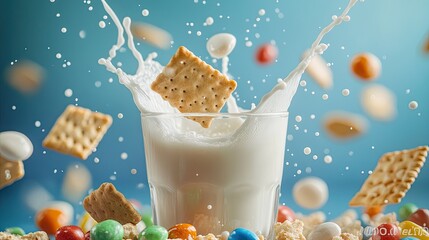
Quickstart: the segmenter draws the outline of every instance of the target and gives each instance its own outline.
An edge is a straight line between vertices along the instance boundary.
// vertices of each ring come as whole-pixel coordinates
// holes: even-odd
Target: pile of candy
[[[358,214],[353,210],[347,210],[339,217],[331,221],[327,221],[324,212],[316,212],[309,215],[295,214],[293,210],[285,206],[279,206],[277,221],[274,227],[274,239],[279,240],[367,240],[410,240],[414,239],[429,240],[428,228],[429,224],[429,209],[420,209],[414,204],[408,203],[401,206],[398,213],[399,220],[403,222],[398,222],[396,213],[383,214],[383,207],[376,207],[366,208],[364,214],[358,220]],[[263,240],[264,236],[244,228],[238,228],[230,232],[225,231],[219,235],[209,234],[204,236],[197,234],[197,230],[193,225],[185,223],[178,224],[168,229],[154,224],[148,215],[144,215],[141,221],[137,224],[131,223],[122,224],[120,219],[109,219],[97,222],[86,212],[79,221],[79,226],[68,225],[64,227],[66,213],[60,209],[48,208],[40,211],[36,217],[36,224],[42,231],[25,235],[24,230],[18,227],[7,228],[4,232],[0,232],[0,239],[15,240],[19,239],[36,240],[49,240],[48,234],[54,236],[56,240],[159,240],[176,239],[199,240]],[[108,187],[105,183],[95,192]]]

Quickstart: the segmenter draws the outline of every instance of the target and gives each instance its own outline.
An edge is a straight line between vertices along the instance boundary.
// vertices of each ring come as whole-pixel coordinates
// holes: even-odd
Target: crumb
[[[304,226],[303,235],[307,237],[314,228],[324,222],[325,222],[326,218],[325,214],[323,212],[319,211],[320,212],[315,212],[309,215],[305,215],[298,213],[296,214],[296,218],[300,220],[304,223]]]
[[[356,236],[352,234],[347,233],[343,233],[339,236],[335,236],[332,240],[358,240],[360,239]]]
[[[304,227],[304,223],[303,222],[299,220],[295,220],[292,222],[288,220],[287,220],[282,223],[276,223],[274,227],[275,235],[275,239],[278,240],[305,240],[305,238],[303,234]]]

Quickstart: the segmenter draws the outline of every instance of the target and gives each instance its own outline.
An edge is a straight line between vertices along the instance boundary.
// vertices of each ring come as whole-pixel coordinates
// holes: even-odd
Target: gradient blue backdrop
[[[110,18],[102,19],[106,14],[99,1],[57,1],[1,0],[0,5],[0,71],[4,71],[16,60],[28,59],[38,63],[46,69],[46,77],[39,92],[31,95],[22,95],[8,85],[3,74],[0,83],[0,131],[13,130],[26,134],[34,143],[34,154],[25,163],[26,174],[24,179],[0,191],[0,230],[9,226],[21,226],[34,231],[33,213],[23,202],[27,186],[36,183],[41,184],[59,200],[63,199],[60,190],[65,168],[78,162],[89,168],[92,174],[94,187],[116,175],[115,185],[128,196],[149,204],[149,193],[145,170],[145,162],[139,114],[127,89],[118,83],[116,78],[96,62],[101,57],[106,57],[110,48],[116,41],[117,31]],[[307,92],[300,86],[290,109],[289,133],[294,138],[287,143],[283,183],[281,201],[298,211],[309,212],[295,205],[290,190],[296,181],[309,175],[323,178],[330,186],[330,198],[322,210],[333,217],[347,208],[347,203],[376,164],[377,159],[385,152],[429,144],[429,57],[421,52],[422,45],[429,32],[429,2],[424,0],[405,1],[369,0],[358,4],[351,12],[351,21],[335,29],[325,40],[331,46],[323,57],[332,64],[335,86],[327,91],[321,89],[305,74]],[[109,2],[120,18],[130,16],[133,20],[151,23],[168,30],[174,36],[174,44],[170,50],[159,50],[144,43],[137,47],[145,56],[153,50],[159,53],[159,62],[166,64],[179,45],[184,45],[219,69],[220,64],[213,64],[205,48],[207,38],[218,32],[229,32],[237,37],[237,45],[230,57],[230,72],[238,81],[241,106],[248,107],[271,89],[278,79],[286,76],[295,66],[304,50],[308,48],[322,27],[329,23],[333,14],[340,14],[347,0],[263,1],[197,1],[126,1],[110,0]],[[113,115],[114,122],[97,149],[86,162],[42,148],[41,142],[67,104],[75,104]],[[375,81],[389,88],[396,94],[398,114],[394,120],[386,122],[374,121],[364,113],[360,104],[360,92],[367,84],[355,79],[349,71],[350,57],[362,51],[372,52],[381,59],[383,66],[382,75]],[[322,116],[333,110],[343,110],[361,114],[370,120],[369,132],[358,139],[342,142],[329,138],[321,127]],[[403,202],[413,202],[428,209],[429,166],[425,166]],[[258,45],[274,40],[279,49],[278,63],[263,67],[254,62],[254,53]],[[119,57],[125,70],[135,71],[136,63],[128,50]],[[419,102],[419,108],[413,111],[407,108],[411,99]],[[214,25],[204,27],[203,23],[209,15],[214,18]],[[324,163],[323,158],[327,153],[334,158],[331,164]],[[73,97],[65,97],[64,91],[69,88],[73,90]],[[340,92],[345,88],[350,89],[350,96],[344,97]],[[311,146],[312,154],[304,155],[303,149]],[[246,37],[253,42],[253,46],[245,47]],[[259,9],[265,9],[266,15],[261,18],[258,14]],[[302,115],[302,123],[295,122],[295,115]],[[71,61],[71,66],[63,69],[64,60]],[[147,17],[142,16],[142,9],[148,9],[150,13]],[[108,24],[102,30],[98,24],[102,20]],[[321,96],[326,92],[330,98],[324,102]],[[83,30],[87,36],[82,40],[78,34]],[[124,151],[129,157],[123,161],[120,156]],[[77,213],[81,213],[82,207],[75,203]],[[130,172],[132,168],[139,170],[134,176]],[[35,127],[35,121],[41,121],[41,127]],[[94,163],[94,157],[101,159],[99,164]],[[312,159],[313,154],[319,156],[317,161]],[[63,27],[68,28],[66,33],[60,32]],[[319,138],[313,134],[317,131],[321,132]],[[121,120],[116,116],[120,113],[124,114]],[[61,60],[54,57],[61,52]],[[317,117],[313,120],[309,118],[311,114]],[[201,36],[197,36],[196,31],[201,31]],[[109,83],[108,78],[113,78],[113,83]],[[94,85],[100,81],[100,88]],[[123,143],[117,140],[123,136]],[[311,174],[305,171],[311,168]],[[144,188],[138,187],[143,182]]]

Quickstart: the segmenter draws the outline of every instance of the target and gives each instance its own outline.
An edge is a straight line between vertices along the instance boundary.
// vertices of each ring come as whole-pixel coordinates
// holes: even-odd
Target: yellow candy
[[[83,231],[85,233],[90,230],[91,230],[92,227],[98,223],[88,214],[90,213],[85,212],[83,216],[81,218],[79,222],[79,226]]]
[[[399,226],[401,229],[401,239],[407,237],[414,237],[421,240],[429,240],[429,233],[424,229],[420,226],[410,221],[404,221],[399,224]]]

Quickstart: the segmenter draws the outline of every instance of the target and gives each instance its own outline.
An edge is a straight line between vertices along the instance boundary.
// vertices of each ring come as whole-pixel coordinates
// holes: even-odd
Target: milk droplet
[[[220,33],[211,37],[207,42],[206,46],[207,50],[212,57],[215,58],[222,58],[227,56],[232,52],[235,47],[236,43],[236,39],[234,35],[227,33]]]
[[[120,119],[124,118],[123,117],[123,114],[122,113],[118,113],[117,117]]]
[[[67,97],[70,97],[74,94],[73,93],[72,89],[67,89],[64,91],[64,95]]]
[[[349,96],[350,92],[350,90],[348,89],[343,89],[342,91],[342,95],[345,96]]]
[[[84,39],[86,36],[86,32],[83,30],[82,29],[79,33],[79,37],[82,39]]]
[[[328,198],[329,193],[328,192],[328,187],[325,181],[319,178],[313,177],[308,177],[298,181],[293,188],[293,196],[296,203],[302,207],[309,209],[314,209],[319,208],[325,204]],[[321,239],[313,238],[313,240],[319,240]]]
[[[57,53],[56,56],[57,59],[61,59],[62,56],[61,53]]]
[[[16,110],[16,106],[14,106],[16,105],[12,106],[12,110]]]
[[[330,155],[326,155],[324,158],[324,162],[327,164],[328,164],[332,163],[332,157]]]
[[[327,100],[329,98],[328,94],[323,94],[322,97],[323,100]]]
[[[309,155],[311,152],[311,148],[309,147],[305,147],[304,149],[304,153],[305,155]]]
[[[119,137],[118,140],[119,142],[123,142],[124,140],[124,138],[123,137]]]
[[[122,153],[121,154],[121,158],[122,160],[126,160],[128,158],[128,154],[124,152]]]
[[[208,17],[205,21],[206,25],[210,26],[211,25],[214,23],[214,19],[212,17]]]
[[[61,27],[61,32],[64,33],[68,32],[67,31],[67,28],[63,27],[62,29]]]
[[[147,9],[143,9],[142,11],[142,15],[146,17],[147,16],[149,15],[149,10]]]
[[[414,110],[418,108],[418,102],[416,101],[411,101],[408,106],[410,108],[408,109]]]
[[[99,27],[103,29],[104,28],[106,27],[106,23],[103,21],[99,21]]]
[[[137,170],[135,169],[131,169],[131,174],[135,175],[136,173],[137,175]]]
[[[100,159],[96,157],[94,159],[94,163],[98,164],[100,161]]]
[[[246,41],[245,44],[246,47],[250,47],[254,44],[250,41]]]
[[[212,205],[208,205],[207,208],[209,210],[213,209],[212,208]]]
[[[101,82],[99,81],[96,81],[94,84],[96,85],[94,86],[98,88],[101,87]]]
[[[35,127],[40,127],[41,126],[41,122],[39,121],[35,121]]]
[[[265,9],[260,9],[258,12],[258,13],[260,16],[264,16],[266,12]]]
[[[300,86],[305,87],[307,84],[308,83],[304,80],[301,80],[300,82]]]
[[[295,118],[296,123],[297,122],[301,122],[302,121],[302,117],[299,115],[298,114]]]

